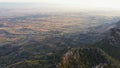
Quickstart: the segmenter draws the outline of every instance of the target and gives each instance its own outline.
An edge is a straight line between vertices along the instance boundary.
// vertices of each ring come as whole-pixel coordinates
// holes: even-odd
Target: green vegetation
[[[43,60],[39,61],[41,60],[27,60],[25,61],[16,63],[9,66],[7,67],[10,68],[47,68],[51,67],[52,64],[48,63],[48,61]]]
[[[120,68],[120,64],[117,62],[103,51],[101,49],[95,48],[81,48],[79,49],[72,49],[65,54],[62,59],[61,62],[58,67],[61,68],[95,68],[93,67],[98,68],[96,67],[101,68],[103,68],[101,67],[106,68]]]

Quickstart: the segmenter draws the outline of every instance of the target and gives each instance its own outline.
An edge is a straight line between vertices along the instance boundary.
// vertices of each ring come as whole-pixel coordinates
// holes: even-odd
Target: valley
[[[1,9],[2,12],[0,16],[0,68],[27,68],[25,67],[34,68],[55,68],[59,65],[58,64],[62,62],[61,58],[70,50],[76,48],[81,48],[77,50],[80,50],[85,47],[85,49],[83,49],[83,55],[87,47],[96,47],[92,49],[87,48],[93,55],[96,54],[94,55],[101,56],[105,51],[105,54],[101,59],[105,60],[105,63],[108,63],[108,68],[109,68],[109,62],[106,61],[110,59],[111,65],[112,63],[119,66],[115,68],[119,68],[120,55],[119,51],[120,45],[120,33],[119,24],[120,16],[116,16],[98,15],[98,13],[92,14],[94,13],[82,12],[76,13],[70,12],[72,13],[64,12],[59,13],[55,12],[42,12],[37,9],[32,11],[33,10],[29,11],[25,9],[17,9],[19,10],[13,9]],[[90,60],[88,65],[92,67],[92,61],[91,63],[92,60]],[[85,59],[86,59],[85,65],[87,65],[87,60],[89,60],[89,58],[87,59],[83,57],[79,57]],[[88,51],[82,56],[89,56]],[[100,61],[94,59],[93,64],[95,63],[94,61],[98,62]],[[99,49],[97,50],[96,48],[101,48],[100,52],[99,54]],[[84,67],[84,63],[82,68],[87,68],[87,66]],[[114,64],[112,67],[110,64],[111,68],[114,68]],[[103,58],[107,55],[108,53],[107,58],[105,58]],[[110,55],[111,58],[108,58]],[[65,68],[63,67],[58,67],[61,68]],[[82,60],[80,60],[83,64]],[[95,65],[99,65],[99,63]],[[100,56],[99,58],[96,59],[100,59]],[[77,62],[74,63],[78,64]],[[104,66],[104,61],[103,64]]]

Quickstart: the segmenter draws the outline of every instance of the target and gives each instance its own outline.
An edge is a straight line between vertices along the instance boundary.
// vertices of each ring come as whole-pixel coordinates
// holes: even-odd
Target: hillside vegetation
[[[120,67],[119,63],[112,58],[103,51],[101,49],[95,48],[84,48],[76,49],[72,48],[74,49],[69,50],[63,57],[59,65],[58,64],[58,68],[120,68]]]

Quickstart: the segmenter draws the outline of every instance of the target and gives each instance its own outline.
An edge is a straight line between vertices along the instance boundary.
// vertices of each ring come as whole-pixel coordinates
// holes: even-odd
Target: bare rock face
[[[97,48],[84,48],[76,49],[72,48],[74,49],[69,50],[63,57],[61,61],[58,66],[58,68],[118,68],[113,64],[115,63],[111,60],[110,56],[109,56],[101,50]]]

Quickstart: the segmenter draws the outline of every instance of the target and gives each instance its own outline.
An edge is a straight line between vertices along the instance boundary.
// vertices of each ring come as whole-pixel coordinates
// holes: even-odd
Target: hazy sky
[[[25,3],[29,2],[32,3],[39,3],[50,4],[54,4],[56,6],[64,7],[68,7],[73,8],[71,7],[75,8],[73,7],[80,8],[101,8],[114,9],[120,10],[120,0],[0,0],[0,2],[15,2],[22,3],[20,2]]]

